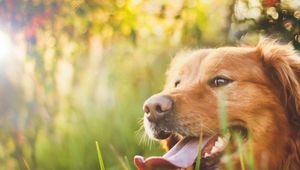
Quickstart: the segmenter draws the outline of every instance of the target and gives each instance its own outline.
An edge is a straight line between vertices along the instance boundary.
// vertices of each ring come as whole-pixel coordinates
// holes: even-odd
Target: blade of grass
[[[98,157],[100,168],[100,170],[105,170],[105,169],[102,157],[100,149],[98,142],[99,141],[96,141],[96,145]]]
[[[250,170],[255,170],[254,157],[254,152],[253,148],[254,148],[253,144],[253,140],[252,135],[249,135],[249,139],[248,139],[250,147],[249,146],[249,151],[247,160],[248,160],[250,166]],[[268,161],[263,161],[266,162]]]
[[[201,164],[201,148],[203,140],[203,134],[202,129],[201,127],[200,133],[199,146],[198,150],[198,154],[195,168],[196,170],[200,170]]]
[[[25,157],[22,158],[25,166],[27,170],[31,170],[30,169],[28,162],[23,158]]]
[[[124,170],[129,170],[131,169],[130,165],[126,156],[125,155],[124,159],[122,158],[116,149],[113,145],[109,145],[110,148],[117,158],[121,165]]]
[[[226,135],[228,131],[228,122],[226,108],[226,103],[225,92],[227,91],[221,90],[220,90],[218,94],[218,102],[220,125],[221,131],[223,135]],[[226,150],[225,153],[224,159],[226,159],[226,169],[231,170],[233,169],[232,160],[231,155],[226,153],[228,153],[228,150]]]
[[[245,170],[244,155],[243,156],[244,152],[244,149],[242,143],[242,137],[239,135],[238,134],[235,138],[237,141],[238,145],[239,159],[240,157],[241,170]]]
[[[124,158],[126,163],[129,170],[131,170],[129,161],[126,155]]]
[[[220,118],[220,124],[222,133],[225,134],[227,133],[228,123],[227,117],[226,108],[225,96],[224,91],[220,91],[218,95],[218,103]]]

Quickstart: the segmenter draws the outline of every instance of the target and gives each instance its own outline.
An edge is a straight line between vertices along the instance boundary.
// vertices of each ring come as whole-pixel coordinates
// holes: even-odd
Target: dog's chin
[[[145,169],[182,169],[194,167],[194,170],[198,159],[201,163],[201,169],[207,170],[213,169],[217,169],[225,152],[228,153],[232,153],[237,151],[236,147],[237,147],[233,140],[233,134],[240,134],[245,142],[248,136],[248,131],[244,124],[239,122],[238,123],[234,122],[231,125],[229,129],[226,133],[220,133],[216,131],[216,133],[212,135],[205,132],[202,136],[188,136],[179,132],[173,132],[161,128],[157,128],[152,124],[146,121],[146,124],[144,124],[147,134],[153,139],[158,140],[168,139],[172,135],[181,136],[181,140],[178,141],[165,155],[152,157],[145,159],[140,156],[135,157],[135,164],[140,170]]]
[[[144,128],[146,133],[150,139],[157,140],[163,140],[168,138],[173,132],[169,130],[165,127],[161,127],[153,123],[151,123],[146,119],[144,119]]]

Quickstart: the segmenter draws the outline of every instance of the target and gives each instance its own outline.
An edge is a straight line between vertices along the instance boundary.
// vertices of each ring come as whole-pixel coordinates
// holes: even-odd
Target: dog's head
[[[144,102],[144,127],[149,136],[156,139],[164,140],[166,148],[171,150],[161,158],[157,157],[144,160],[137,158],[136,163],[142,167],[163,167],[186,168],[194,166],[197,155],[200,155],[202,169],[225,166],[229,157],[232,166],[239,168],[245,164],[245,166],[255,166],[259,169],[266,169],[289,168],[299,166],[299,141],[298,143],[300,123],[300,60],[290,45],[280,45],[268,39],[260,42],[256,47],[226,47],[214,49],[205,49],[181,53],[174,58],[167,74],[167,80],[164,90],[160,93],[154,95]],[[244,152],[252,154],[239,154],[237,145],[243,144]],[[250,161],[241,163],[241,156]],[[292,159],[298,160],[291,164]],[[200,137],[202,143],[198,144]],[[284,162],[289,159],[289,163]]]

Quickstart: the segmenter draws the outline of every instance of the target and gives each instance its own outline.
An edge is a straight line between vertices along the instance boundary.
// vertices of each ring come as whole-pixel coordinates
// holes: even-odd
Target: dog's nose
[[[170,113],[173,109],[174,102],[173,101],[171,97],[166,95],[154,95],[146,100],[143,107],[143,110],[146,115],[147,119],[152,122],[158,121],[168,113]]]

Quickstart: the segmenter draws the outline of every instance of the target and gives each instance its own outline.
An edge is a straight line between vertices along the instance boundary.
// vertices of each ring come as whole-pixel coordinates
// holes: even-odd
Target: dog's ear
[[[280,97],[287,110],[288,114],[289,121],[294,125],[300,128],[300,67],[300,57],[299,57],[291,44],[286,45],[282,45],[273,40],[267,39],[263,39],[265,40],[261,40],[257,46],[257,49],[260,53],[262,57],[265,68],[266,67],[270,77],[272,81],[275,85],[279,89]]]

